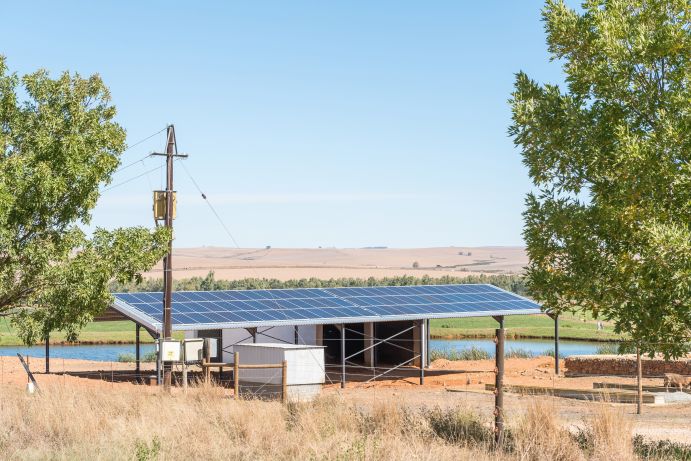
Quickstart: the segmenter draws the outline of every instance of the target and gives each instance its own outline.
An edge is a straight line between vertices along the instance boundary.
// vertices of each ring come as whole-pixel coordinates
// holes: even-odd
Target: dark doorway
[[[346,333],[345,342],[345,357],[355,354],[352,358],[348,359],[348,362],[362,363],[364,359],[364,353],[361,352],[364,347],[364,324],[360,323],[353,323],[349,324],[345,324]],[[331,364],[341,364],[341,330],[335,325],[323,325],[323,345],[326,347],[325,352],[325,362]]]
[[[408,360],[413,360],[415,347],[414,346],[414,331],[411,329],[390,340],[375,347],[375,360],[378,365],[397,365]],[[379,342],[411,327],[414,323],[411,321],[397,321],[395,322],[379,322],[374,324],[375,336]]]

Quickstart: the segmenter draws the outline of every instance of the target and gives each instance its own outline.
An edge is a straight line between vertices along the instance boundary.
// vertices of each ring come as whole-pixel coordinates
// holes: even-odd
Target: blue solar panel
[[[303,323],[354,322],[364,319],[368,321],[487,315],[502,315],[512,313],[540,313],[540,306],[531,301],[491,285],[468,284],[458,285],[362,287],[261,290],[244,290],[173,293],[173,324],[181,329],[186,326],[207,325],[227,328],[279,324]],[[115,293],[116,301],[114,306],[135,317],[142,314],[150,318],[157,324],[161,324],[163,294],[159,292],[147,293]]]

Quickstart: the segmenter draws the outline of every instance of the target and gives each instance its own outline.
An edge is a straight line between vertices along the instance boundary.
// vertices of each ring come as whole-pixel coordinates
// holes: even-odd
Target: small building
[[[279,364],[286,361],[286,400],[291,402],[311,400],[318,395],[325,380],[324,347],[320,346],[285,344],[275,343],[264,343],[236,344],[234,349],[243,365]],[[239,377],[239,387],[242,395],[250,395],[260,397],[267,395],[276,395],[282,393],[282,370],[273,368],[264,369],[243,369]]]

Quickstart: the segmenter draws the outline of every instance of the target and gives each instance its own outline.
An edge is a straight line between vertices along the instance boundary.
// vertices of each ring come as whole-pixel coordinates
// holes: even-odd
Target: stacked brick
[[[636,376],[637,371],[636,366],[636,355],[597,355],[595,356],[572,356],[565,359],[566,376],[599,375],[607,375]],[[643,375],[647,377],[659,377],[666,373],[674,373],[684,375],[691,375],[691,358],[670,361],[666,361],[661,358],[651,358],[644,357],[642,360],[642,367]]]

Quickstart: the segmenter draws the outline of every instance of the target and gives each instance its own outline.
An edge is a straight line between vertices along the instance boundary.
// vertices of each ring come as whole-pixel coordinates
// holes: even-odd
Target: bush
[[[119,362],[130,363],[135,362],[136,359],[134,354],[130,353],[119,353],[117,361]]]
[[[485,445],[493,442],[493,434],[492,430],[485,426],[476,414],[459,408],[443,409],[437,407],[431,410],[423,410],[424,415],[435,435],[448,443],[466,445]]]
[[[676,460],[680,460],[687,461],[691,460],[691,445],[684,444],[665,440],[659,441],[649,441],[640,435],[634,435],[633,440],[634,451],[641,459]]]

